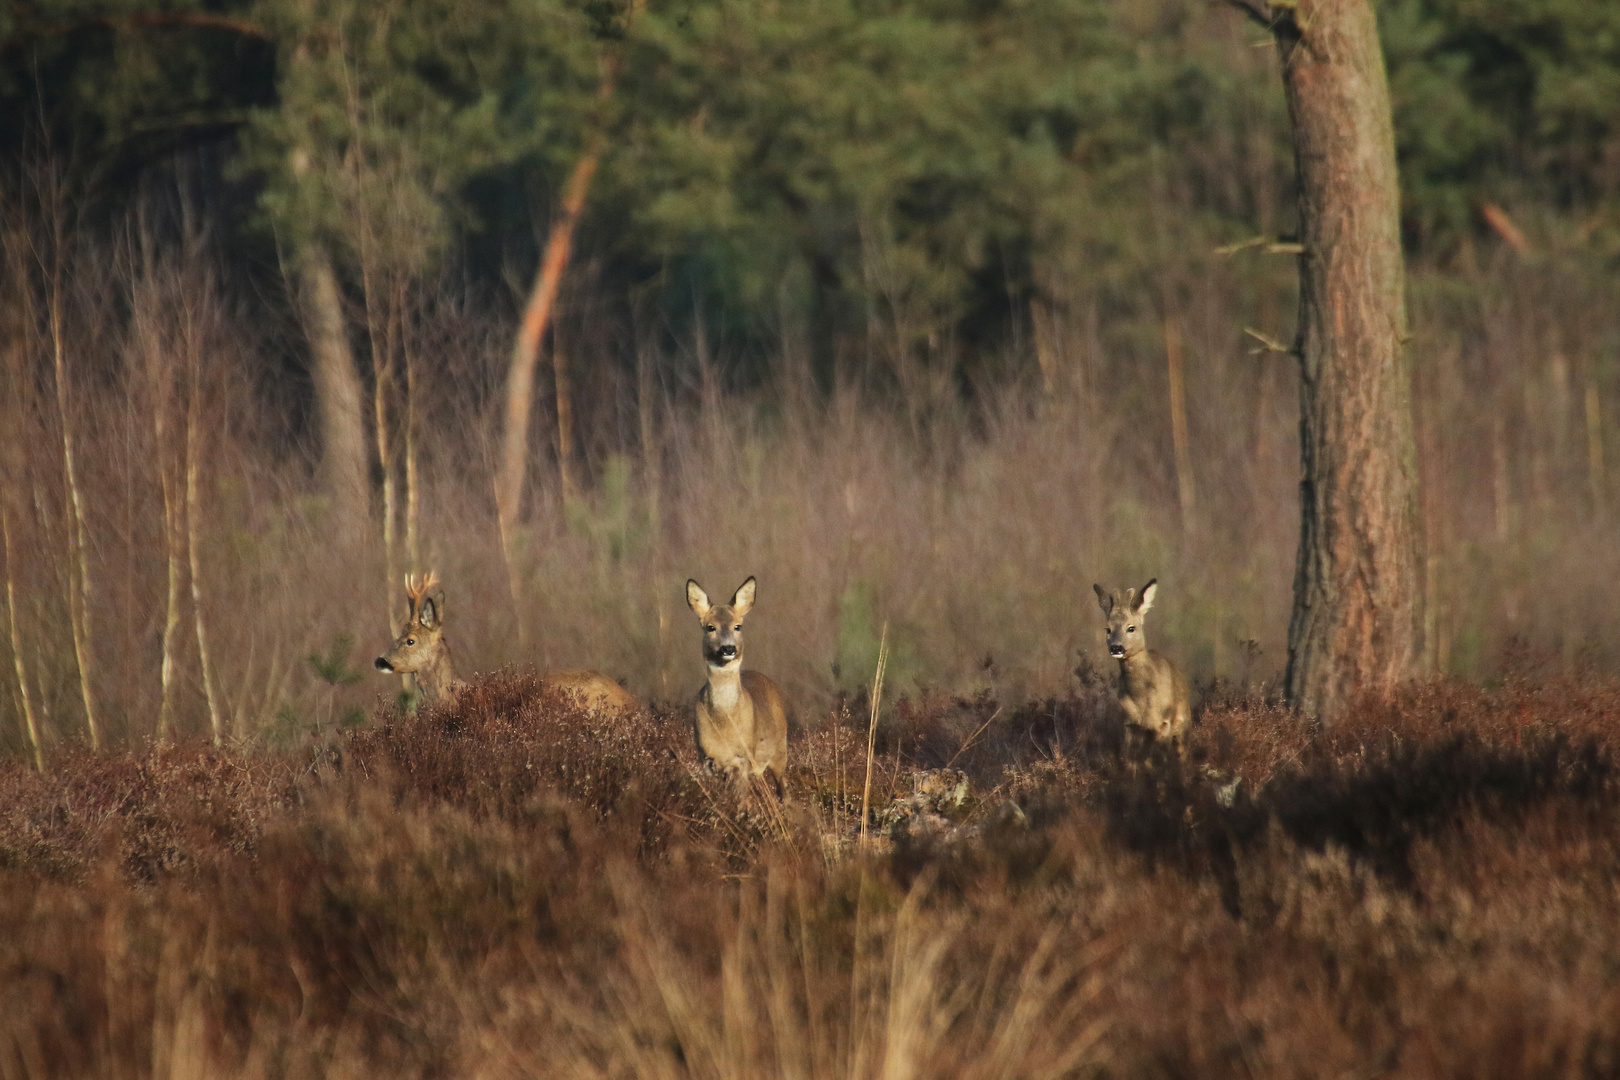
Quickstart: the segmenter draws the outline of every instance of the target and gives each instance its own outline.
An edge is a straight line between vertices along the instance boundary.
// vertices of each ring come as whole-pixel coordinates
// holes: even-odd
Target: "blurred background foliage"
[[[379,4],[291,0],[198,4],[38,0],[10,7],[0,26],[0,153],[14,160],[34,145],[67,155],[107,211],[132,198],[132,176],[181,148],[210,147],[227,229],[290,237],[311,229],[354,247],[360,220],[373,221],[380,256],[421,267],[443,258],[474,279],[495,282],[532,262],[555,195],[590,129],[610,131],[602,181],[587,213],[587,250],[606,281],[675,329],[701,310],[730,341],[776,340],[786,323],[803,326],[823,381],[879,328],[891,353],[972,364],[977,348],[1011,334],[1027,300],[1078,278],[1131,288],[1175,246],[1289,232],[1287,124],[1264,37],[1206,0],[880,0],[673,0],[635,12],[602,1],[402,0]],[[1614,257],[1620,189],[1620,8],[1600,0],[1389,0],[1378,5],[1395,99],[1410,253],[1443,260],[1481,231],[1484,202],[1521,214],[1568,215],[1581,240]],[[606,101],[598,74],[612,56],[623,68]],[[306,176],[293,176],[295,149],[311,157]]]
[[[111,738],[152,733],[167,639],[178,729],[301,730],[377,698],[381,676],[344,686],[302,660],[351,635],[362,658],[387,638],[399,599],[378,543],[335,557],[331,508],[314,480],[313,380],[287,267],[306,244],[331,253],[371,424],[396,439],[389,475],[413,468],[407,562],[445,579],[458,660],[470,672],[514,664],[595,664],[650,697],[685,697],[699,671],[680,587],[690,575],[717,589],[760,575],[750,661],[780,677],[809,723],[870,678],[887,624],[894,688],[1060,694],[1102,659],[1090,584],[1166,583],[1152,632],[1200,679],[1262,684],[1281,664],[1298,529],[1297,374],[1289,357],[1294,303],[1292,148],[1270,38],[1214,0],[524,0],[29,1],[0,7],[0,274],[19,285],[0,302],[0,492],[14,538],[4,661],[25,674],[0,697],[0,745],[19,750],[27,685],[48,740],[79,735],[84,684],[106,700]],[[1567,673],[1620,670],[1613,421],[1620,408],[1620,6],[1606,0],[1385,0],[1376,4],[1393,88],[1410,274],[1414,391],[1427,563],[1425,670],[1488,679],[1533,652]],[[528,513],[514,544],[518,596],[501,557],[490,494],[502,377],[515,323],[570,173],[597,138],[604,146],[554,320],[551,346],[571,371],[582,496],[561,497],[556,436],[536,440]],[[168,400],[199,403],[195,559],[160,554],[192,512],[167,509],[183,449],[152,422]],[[78,561],[62,466],[62,431],[78,433],[89,559]],[[165,613],[208,616],[216,699],[205,714],[202,648],[164,630]],[[83,609],[89,678],[81,681],[69,613]],[[551,428],[549,376],[541,382],[535,429]]]

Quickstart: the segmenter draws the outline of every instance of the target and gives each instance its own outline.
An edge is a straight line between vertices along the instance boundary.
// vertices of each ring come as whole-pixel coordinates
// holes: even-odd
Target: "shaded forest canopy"
[[[971,370],[1022,326],[1030,299],[1062,301],[1078,279],[1107,291],[1149,287],[1168,249],[1289,236],[1291,163],[1272,56],[1261,35],[1205,0],[1048,0],[970,4],[937,0],[654,3],[638,16],[611,3],[410,0],[394,4],[272,2],[181,5],[46,3],[14,4],[0,20],[0,157],[13,162],[46,152],[70,162],[103,221],[126,211],[143,175],[186,154],[211,223],[266,269],[293,235],[315,230],[357,263],[360,248],[417,276],[450,270],[493,287],[528,275],[559,189],[591,130],[609,132],[602,173],[587,210],[580,250],[592,282],[656,331],[687,332],[698,311],[744,369],[757,367],[785,334],[802,333],[825,381],[834,362],[871,351],[873,326],[885,326],[892,346]],[[1557,215],[1605,260],[1620,251],[1620,10],[1596,0],[1399,0],[1378,6],[1394,96],[1410,255],[1443,262],[1491,228],[1484,206],[1506,206],[1514,219]],[[622,55],[622,74],[610,99],[599,100],[598,72],[607,55]],[[291,175],[287,147],[308,146],[319,160],[306,176]]]

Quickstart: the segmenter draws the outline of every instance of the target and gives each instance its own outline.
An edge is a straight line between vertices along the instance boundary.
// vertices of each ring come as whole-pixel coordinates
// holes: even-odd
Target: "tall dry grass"
[[[412,396],[381,415],[414,418],[420,562],[446,582],[449,635],[465,671],[596,665],[650,699],[683,699],[701,679],[682,582],[761,580],[749,661],[780,679],[808,725],[873,675],[881,626],[891,627],[890,685],[902,693],[995,691],[1008,701],[1063,693],[1101,657],[1089,585],[1164,582],[1153,634],[1199,680],[1263,687],[1282,666],[1297,528],[1295,370],[1244,330],[1290,309],[1287,264],[1259,254],[1182,251],[1162,272],[1175,311],[1168,334],[1160,297],[1134,302],[1077,284],[1043,324],[978,362],[970,394],[923,373],[907,384],[881,363],[847,369],[830,395],[814,390],[788,337],[773,381],[733,390],[727,372],[760,366],[699,339],[662,350],[616,323],[612,298],[577,290],[565,298],[559,330],[573,351],[586,492],[565,506],[544,436],[514,549],[522,587],[515,605],[502,560],[491,487],[506,321],[449,288],[418,288],[390,347],[413,356]],[[157,239],[137,228],[109,243],[63,231],[42,248],[38,216],[16,211],[6,219],[5,430],[0,435],[15,638],[4,635],[0,746],[28,753],[29,709],[44,749],[87,738],[86,685],[109,743],[197,731],[285,740],[340,726],[399,687],[368,664],[386,639],[398,584],[388,578],[381,525],[364,551],[334,553],[327,507],[316,485],[296,326],[251,303],[215,244]],[[1511,651],[1563,674],[1615,670],[1620,550],[1612,543],[1616,323],[1611,284],[1570,253],[1502,253],[1413,273],[1415,366],[1428,564],[1428,669],[1487,678]],[[1167,346],[1179,341],[1187,452],[1177,473]],[[64,475],[63,427],[76,450],[74,483]],[[75,545],[75,491],[83,511],[83,542]],[[64,393],[53,374],[59,324]],[[410,561],[396,522],[395,562]]]

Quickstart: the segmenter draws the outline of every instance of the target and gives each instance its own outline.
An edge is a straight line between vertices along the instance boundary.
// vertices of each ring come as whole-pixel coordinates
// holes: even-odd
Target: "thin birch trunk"
[[[1044,395],[1050,398],[1056,394],[1059,384],[1059,365],[1055,343],[1057,328],[1056,314],[1049,302],[1040,296],[1031,299],[1029,306],[1033,341],[1038,366],[1041,376]]]
[[[1600,517],[1606,512],[1606,491],[1605,462],[1599,391],[1595,382],[1588,380],[1585,389],[1585,414],[1588,450],[1588,477],[1594,513]]]
[[[386,622],[390,638],[397,637],[402,627],[393,585],[397,570],[397,519],[395,466],[388,411],[388,399],[393,377],[397,322],[400,311],[396,284],[397,276],[387,264],[382,267],[383,288],[379,289],[377,248],[367,189],[372,175],[367,164],[363,140],[356,138],[347,155],[358,211],[359,264],[373,382],[373,430],[378,464],[381,471],[384,557],[383,590]],[[344,69],[350,127],[355,132],[363,131],[364,121],[351,70],[346,62]]]
[[[160,649],[160,707],[156,735],[160,741],[169,737],[174,727],[174,696],[181,617],[181,551],[183,540],[170,419],[174,395],[174,375],[166,298],[160,294],[157,268],[144,209],[139,217],[138,276],[131,292],[131,325],[142,353],[142,367],[152,428],[152,457],[157,469],[162,502],[162,525],[166,578],[165,617]],[[193,236],[187,201],[181,200],[185,235]],[[185,330],[191,330],[188,311]]]
[[[1273,373],[1269,355],[1262,351],[1257,357],[1257,387],[1255,401],[1255,422],[1253,452],[1253,460],[1257,473],[1264,468],[1269,456],[1267,452],[1270,445],[1268,423],[1272,408],[1271,402]],[[1259,327],[1270,334],[1278,321],[1275,293],[1268,285],[1261,288],[1258,317]],[[1269,219],[1269,212],[1262,219]],[[1269,221],[1262,227],[1269,228]]]
[[[660,505],[662,474],[655,419],[651,363],[646,349],[640,348],[637,353],[637,394],[638,430],[642,461],[643,483],[646,495],[649,528],[656,534],[659,528],[661,509]]]
[[[416,398],[415,363],[411,345],[411,331],[402,313],[398,326],[400,352],[405,370],[405,399],[401,408],[401,421],[405,478],[405,547],[407,564],[412,572],[421,572],[421,557],[419,547],[419,483],[416,447]],[[402,677],[402,691],[414,696],[419,688],[415,673],[405,673]],[[408,295],[403,288],[396,298],[395,310],[401,313],[407,310]],[[388,590],[390,597],[394,595],[394,582],[397,578],[390,576]],[[403,629],[403,622],[392,632],[396,637]]]
[[[416,366],[409,327],[402,327],[401,350],[405,374],[405,400],[403,404],[402,429],[405,478],[405,544],[407,559],[411,569],[416,572],[421,572],[421,559],[419,547],[419,512],[420,502],[416,436],[418,407],[417,400]],[[392,580],[389,586],[392,592]]]
[[[1512,532],[1512,515],[1511,492],[1505,425],[1500,403],[1498,403],[1492,417],[1491,449],[1492,453],[1493,503],[1496,540],[1500,544],[1506,544]]]
[[[76,559],[76,574],[69,570],[69,617],[88,735],[92,749],[100,749],[101,737],[93,688],[91,606],[93,595],[88,549],[88,531],[83,497],[78,481],[61,322],[60,267],[53,272],[49,317],[66,495],[69,508],[68,537]]]
[[[394,334],[392,324],[395,314],[391,303],[382,316],[385,324],[379,334],[376,323],[378,299],[366,258],[362,258],[362,279],[366,305],[372,370],[374,379],[373,402],[376,451],[382,474],[384,565],[384,595],[386,599],[386,614],[390,637],[398,637],[402,623],[396,616],[397,604],[393,582],[397,581],[397,519],[395,465],[388,411],[388,390],[392,383]]]
[[[654,598],[658,626],[657,649],[657,666],[662,698],[667,699],[670,693],[668,667],[671,614],[665,590],[661,586],[664,548],[661,539],[661,500],[662,472],[654,409],[654,392],[649,349],[637,347],[637,395],[638,429],[642,461],[643,485],[649,534],[651,538],[650,580],[649,589]]]
[[[181,523],[182,511],[170,452],[167,416],[169,401],[167,379],[153,405],[154,433],[162,496],[167,579],[165,621],[162,639],[161,680],[161,700],[158,735],[161,740],[173,731],[173,698],[181,620],[181,595],[183,531]]]
[[[1186,537],[1194,532],[1195,496],[1185,404],[1183,343],[1178,324],[1173,316],[1167,316],[1164,321],[1173,448],[1183,532]]]
[[[13,553],[8,508],[3,494],[0,494],[0,536],[3,540],[6,574],[6,587],[9,641],[13,662],[13,667],[24,716],[24,734],[37,770],[44,772],[43,757],[39,723],[33,706],[17,617],[17,605]]]
[[[1438,653],[1440,608],[1441,556],[1444,546],[1438,497],[1438,478],[1445,472],[1436,437],[1435,407],[1436,391],[1434,380],[1414,384],[1415,419],[1420,453],[1419,466],[1423,482],[1422,502],[1423,528],[1426,544],[1424,587],[1424,644],[1421,669],[1435,675],[1443,675]]]
[[[554,330],[552,351],[555,389],[559,471],[564,509],[570,506],[578,497],[574,455],[575,444],[573,398],[567,363],[568,352],[559,345]]]
[[[0,444],[5,456],[0,461],[0,542],[4,556],[8,638],[13,661],[13,670],[24,722],[23,734],[37,770],[43,771],[43,755],[39,721],[33,703],[17,611],[16,567],[10,529],[10,493],[22,484],[22,476],[11,476],[13,461],[21,472],[27,472],[21,430],[28,407],[25,403],[25,357],[30,328],[35,326],[31,287],[17,288],[0,309],[0,368],[4,397],[0,402]],[[9,232],[0,236],[0,252],[7,270],[18,283],[27,281],[18,236]]]
[[[207,641],[200,562],[200,530],[199,460],[200,455],[198,358],[193,351],[189,359],[189,398],[187,408],[185,448],[187,543],[188,551],[192,602],[199,661],[210,718],[211,737],[215,745],[221,744],[223,735],[220,709],[213,680],[211,659]]]

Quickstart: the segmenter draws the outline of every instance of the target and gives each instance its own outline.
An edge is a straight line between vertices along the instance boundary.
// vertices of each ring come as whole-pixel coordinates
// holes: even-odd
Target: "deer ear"
[[[706,593],[695,580],[689,579],[686,588],[686,596],[688,605],[700,620],[706,618],[712,606]]]
[[[1114,605],[1114,601],[1112,597],[1104,591],[1100,584],[1094,584],[1093,588],[1097,596],[1099,605],[1105,616],[1111,616]]]
[[[1144,614],[1152,607],[1156,594],[1157,586],[1156,579],[1152,579],[1141,589],[1141,596],[1135,607],[1135,611],[1140,614]]]
[[[754,603],[757,591],[757,583],[754,577],[750,575],[737,590],[732,599],[731,604],[739,619],[745,617],[748,611]]]
[[[424,597],[419,603],[417,620],[423,629],[432,630],[439,627],[441,618],[441,607],[443,603],[443,593],[433,597]]]

